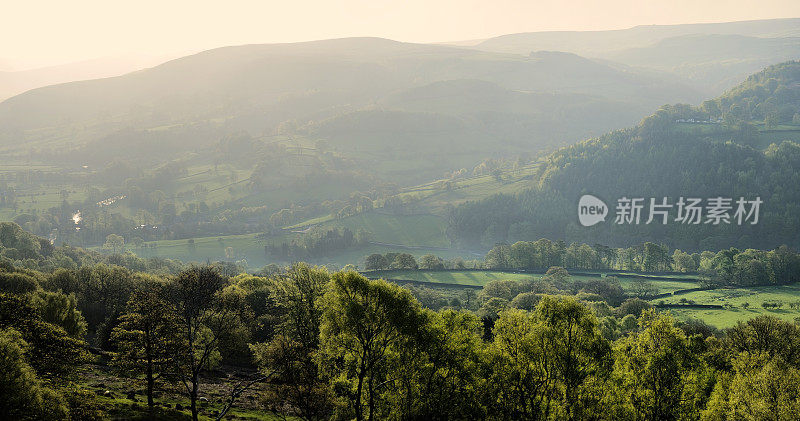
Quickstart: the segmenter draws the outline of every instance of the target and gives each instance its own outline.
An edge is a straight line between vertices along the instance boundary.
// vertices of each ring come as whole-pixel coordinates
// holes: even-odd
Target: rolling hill
[[[584,95],[601,109],[606,105],[623,110],[620,120],[631,121],[658,104],[677,101],[692,102],[701,99],[699,93],[676,80],[619,70],[611,66],[572,55],[552,53],[523,56],[491,53],[455,47],[401,43],[382,39],[341,39],[297,44],[240,46],[217,49],[171,61],[157,67],[118,77],[63,84],[33,90],[0,103],[0,144],[42,149],[67,149],[101,139],[123,129],[148,130],[158,129],[160,137],[198,124],[227,132],[244,130],[256,135],[272,133],[288,123],[314,123],[375,107],[394,106],[393,111],[405,111],[396,102],[396,95],[437,82],[470,79],[492,83],[507,91],[546,93],[552,95]],[[593,132],[603,130],[589,114],[586,124],[573,115],[569,125]],[[552,116],[555,112],[544,103],[535,113]],[[494,142],[496,149],[503,151],[503,142],[483,136],[482,142]],[[476,92],[466,94],[481,97],[483,87],[461,85]],[[440,109],[425,110],[431,113],[452,113],[445,102]],[[516,113],[517,118],[523,121],[532,113]],[[204,147],[203,136],[197,136],[199,145]],[[537,147],[535,139],[526,146]],[[372,143],[382,142],[377,136]]]
[[[799,247],[796,234],[800,228],[800,197],[792,186],[797,185],[797,169],[800,164],[800,63],[795,61],[768,67],[718,98],[704,102],[702,107],[666,106],[635,127],[617,131],[564,148],[547,157],[528,191],[515,195],[501,195],[460,205],[450,215],[448,234],[456,245],[485,244],[523,239],[551,238],[625,246],[646,241],[664,242],[672,247],[692,250],[737,247],[774,247],[784,244]],[[671,218],[676,217],[674,205],[680,197],[712,198],[716,197],[762,199],[758,224],[710,224],[706,218],[696,225],[677,222],[647,224],[647,202],[639,224],[617,224],[613,217],[617,199],[624,198],[667,198],[673,205]],[[610,208],[606,222],[590,227],[579,226],[576,216],[578,199],[586,193],[604,199]]]
[[[771,38],[755,37],[732,34],[702,34],[667,38],[645,47],[634,48],[606,54],[604,58],[627,65],[673,73],[704,87],[713,94],[734,86],[748,75],[774,63],[800,58],[800,37],[785,37]]]
[[[555,50],[573,53],[639,69],[647,69],[676,76],[688,82],[708,96],[717,96],[723,91],[734,86],[748,75],[771,64],[800,58],[800,19],[773,19],[723,23],[638,26],[622,30],[569,32],[540,32],[511,34],[485,40],[474,47],[486,51],[523,54],[543,50]]]
[[[710,23],[667,25],[642,25],[620,30],[592,31],[552,31],[523,33],[504,35],[489,39],[477,44],[476,48],[488,51],[523,54],[541,50],[554,50],[568,52],[586,56],[596,56],[626,49],[646,47],[667,38],[703,34],[737,35],[768,38],[800,36],[800,19],[795,18],[716,23]]]
[[[100,58],[52,66],[35,68],[23,70],[0,70],[0,101],[36,88],[73,81],[94,79],[117,76],[157,64],[159,60],[154,58]]]
[[[608,179],[619,188],[670,195],[703,179],[702,194],[745,192],[791,198],[789,193],[766,185],[765,176],[787,181],[794,143],[798,140],[793,64],[765,72],[697,108],[671,105],[637,126],[637,122],[664,103],[701,103],[704,90],[690,86],[701,79],[721,87],[735,74],[794,48],[793,19],[769,24],[755,22],[715,26],[723,35],[691,33],[705,27],[630,30],[653,35],[615,52],[615,59],[592,59],[561,50],[508,53],[442,45],[410,44],[375,38],[354,38],[291,44],[249,45],[211,50],[123,76],[38,88],[0,103],[0,150],[8,160],[0,169],[0,218],[16,221],[36,234],[86,246],[100,245],[109,233],[120,233],[136,243],[162,241],[185,248],[187,239],[203,238],[216,247],[217,238],[245,235],[250,241],[263,232],[281,241],[289,231],[316,225],[321,229],[346,228],[357,231],[360,218],[397,229],[375,233],[374,243],[484,251],[498,241],[544,237],[627,244],[648,236],[672,242],[679,247],[708,249],[727,244],[748,244],[753,238],[789,242],[794,223],[787,205],[766,216],[777,219],[745,232],[707,231],[703,245],[690,242],[686,228],[672,235],[652,226],[630,231],[579,230],[570,216],[572,197],[585,191],[611,196]],[[408,222],[422,214],[436,240],[413,241]],[[619,171],[629,167],[647,176],[637,184]],[[580,140],[599,136],[544,158],[538,157]],[[75,212],[80,211],[84,222],[73,223]],[[617,127],[636,127],[602,136]],[[252,250],[252,256],[264,256],[264,250]]]

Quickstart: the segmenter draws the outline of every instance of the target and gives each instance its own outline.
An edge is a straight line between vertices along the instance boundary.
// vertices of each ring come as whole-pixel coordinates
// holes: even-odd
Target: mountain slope
[[[768,67],[716,100],[706,102],[702,108],[671,106],[663,108],[634,128],[618,131],[562,149],[549,156],[533,181],[533,188],[522,194],[498,196],[457,207],[450,216],[448,233],[456,245],[479,244],[490,245],[497,241],[534,240],[542,237],[626,246],[644,241],[664,242],[673,247],[695,250],[731,247],[772,247],[783,244],[799,247],[797,235],[800,229],[800,191],[792,187],[799,183],[800,153],[800,129],[790,111],[800,112],[800,61]],[[660,202],[665,197],[674,205],[680,197],[762,199],[759,224],[683,224],[678,222],[647,224],[650,197]],[[610,211],[605,222],[591,227],[579,226],[577,216],[578,199],[585,194],[591,194],[604,200]],[[646,199],[640,224],[615,224],[615,209],[621,197]],[[766,105],[781,110],[771,128],[750,119]],[[762,150],[753,148],[761,136],[768,136],[774,142]],[[726,123],[715,123],[719,117]]]
[[[535,93],[505,89],[491,82],[472,80],[453,80],[438,82],[391,95],[375,107],[351,112],[308,124],[296,131],[304,136],[320,139],[348,156],[368,158],[358,163],[376,174],[390,174],[391,178],[405,180],[409,183],[421,183],[450,170],[472,167],[487,157],[500,157],[515,154],[531,155],[539,151],[558,147],[566,143],[597,135],[612,128],[631,124],[640,118],[640,108],[634,104],[581,94]]]
[[[158,63],[160,59],[152,58],[107,58],[89,60],[47,67],[13,71],[0,71],[0,101],[22,93],[29,90],[45,86],[73,81],[95,79],[116,76],[128,73],[138,69],[142,69]]]
[[[380,39],[345,39],[286,45],[258,45],[222,48],[175,60],[154,68],[119,77],[59,85],[33,90],[0,103],[0,122],[6,133],[5,142],[19,142],[20,133],[44,127],[101,127],[104,133],[110,128],[134,125],[141,128],[196,121],[208,121],[258,133],[271,130],[282,121],[315,118],[341,110],[353,110],[369,104],[393,92],[442,80],[461,79],[482,79],[516,90],[559,92],[577,92],[627,101],[645,107],[671,100],[691,101],[699,99],[698,93],[678,83],[620,70],[574,56],[552,55],[518,57],[443,46],[409,44]]]
[[[214,148],[218,139],[244,131],[268,144],[276,134],[312,145],[322,143],[387,181],[411,186],[451,171],[474,166],[487,157],[505,157],[559,147],[619,126],[633,124],[650,110],[666,102],[698,102],[704,97],[678,80],[616,67],[568,53],[542,52],[523,56],[493,53],[439,45],[410,44],[375,38],[353,38],[290,44],[236,46],[207,51],[119,77],[63,84],[32,90],[0,103],[0,149],[4,154],[74,168],[77,162],[95,168],[119,157],[146,170],[170,161],[190,157],[203,163],[218,162]]]
[[[555,50],[574,53],[640,69],[648,69],[672,75],[690,83],[707,96],[716,96],[737,83],[749,74],[769,65],[800,57],[800,19],[773,19],[724,23],[639,26],[623,30],[572,32],[540,32],[505,35],[487,40],[473,47],[486,51],[523,54],[543,50]]]
[[[718,92],[732,87],[748,75],[769,65],[793,59],[800,58],[800,37],[765,38],[736,35],[712,35],[688,35],[663,39],[649,46],[629,49],[605,54],[604,58],[629,65],[671,72],[693,81],[713,92]]]

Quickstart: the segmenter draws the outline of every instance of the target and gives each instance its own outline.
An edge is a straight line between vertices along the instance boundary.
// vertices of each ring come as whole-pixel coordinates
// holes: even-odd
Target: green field
[[[789,303],[800,302],[800,283],[791,285],[755,287],[751,288],[730,288],[692,292],[662,299],[666,304],[676,304],[682,299],[690,300],[698,304],[704,304],[725,305],[730,307],[723,309],[671,309],[673,313],[682,318],[692,318],[701,319],[711,325],[721,328],[731,327],[739,321],[743,321],[764,314],[772,315],[787,320],[793,320],[800,316],[800,310],[790,308]],[[768,310],[761,307],[762,302],[774,302],[779,301],[784,304],[781,308]],[[742,305],[746,303],[750,305],[746,308]]]
[[[394,224],[404,224],[409,220],[408,216],[438,216],[437,225],[432,228],[443,235],[444,227],[445,206],[449,204],[454,205],[468,201],[477,200],[499,193],[514,194],[531,187],[530,179],[540,167],[541,162],[532,162],[515,169],[507,168],[502,169],[499,179],[492,175],[475,175],[451,180],[443,179],[401,189],[397,196],[405,201],[412,209],[412,215],[394,215],[383,209],[383,199],[373,202],[377,209],[364,214],[364,226],[375,233],[379,230],[374,222]],[[323,224],[336,220],[330,215],[322,215],[285,227],[290,230],[317,224]],[[416,244],[415,240],[419,238],[424,242],[424,236],[430,235],[427,227],[415,226],[416,220],[402,228],[412,233],[421,232],[422,236],[411,235],[409,241],[402,244]],[[355,218],[344,225],[357,226]]]
[[[483,198],[498,193],[516,193],[530,187],[530,178],[538,169],[541,163],[533,162],[515,169],[505,169],[499,178],[489,175],[477,175],[449,181],[442,180],[402,189],[398,196],[403,199],[410,213],[395,214],[379,207],[384,204],[375,200],[377,209],[342,219],[337,219],[330,215],[323,215],[286,227],[287,230],[300,231],[312,226],[329,227],[347,227],[354,231],[362,228],[372,233],[372,242],[385,244],[385,246],[370,246],[359,251],[349,250],[345,251],[339,256],[332,256],[334,262],[359,264],[365,255],[376,252],[403,251],[419,256],[432,253],[444,258],[460,257],[464,259],[482,258],[487,250],[449,250],[450,242],[446,235],[446,206]]]
[[[405,215],[393,215],[380,213],[373,211],[338,220],[327,222],[321,226],[336,226],[349,228],[355,232],[361,227],[372,234],[372,241],[383,243],[412,246],[441,247],[446,248],[451,245],[445,234],[446,222],[442,217],[429,214]]]
[[[256,238],[255,234],[203,237],[194,238],[194,244],[189,244],[188,239],[154,241],[146,243],[146,247],[136,247],[132,245],[126,245],[126,250],[132,252],[141,257],[155,257],[177,259],[188,262],[198,262],[227,260],[226,248],[231,247],[233,251],[233,259],[237,260],[246,259],[249,263],[251,260],[258,261],[264,261],[264,243]]]
[[[438,214],[443,214],[446,205],[456,205],[468,201],[481,199],[499,193],[514,194],[531,187],[530,178],[540,169],[541,163],[537,161],[522,166],[516,169],[503,169],[499,178],[492,175],[476,175],[450,181],[449,188],[443,184],[448,180],[440,180],[404,189],[400,196],[408,198],[414,198],[416,205],[425,211]]]
[[[482,259],[483,254],[477,254],[461,250],[452,250],[441,248],[444,243],[443,231],[438,230],[438,217],[429,215],[420,215],[401,217],[395,220],[402,223],[379,225],[380,215],[374,217],[369,215],[360,215],[329,223],[324,226],[348,226],[355,229],[360,220],[377,224],[373,241],[386,244],[369,244],[363,247],[347,249],[333,255],[304,260],[314,264],[327,265],[333,268],[340,268],[351,263],[362,268],[364,259],[368,254],[394,252],[410,253],[418,258],[426,254],[434,254],[445,259],[461,258],[466,259]],[[285,234],[261,239],[255,234],[202,237],[193,238],[195,244],[190,244],[187,239],[154,241],[146,243],[146,247],[137,247],[127,244],[125,249],[141,257],[154,257],[176,259],[188,262],[199,262],[227,260],[246,260],[249,270],[257,269],[269,263],[287,264],[292,262],[278,260],[265,254],[265,245],[285,241],[302,234],[287,232]],[[405,246],[413,234],[415,228],[423,242],[410,247]]]
[[[403,251],[419,256],[430,253],[446,258],[460,257],[466,259],[481,257],[487,250],[450,250],[450,241],[445,234],[446,224],[446,206],[483,198],[494,193],[515,193],[529,187],[530,179],[539,168],[540,162],[532,162],[515,168],[503,167],[499,175],[469,175],[450,180],[444,179],[400,189],[397,195],[405,203],[402,210],[383,209],[383,199],[374,200],[374,210],[341,219],[325,214],[286,227],[286,231],[301,231],[312,226],[349,228],[354,231],[364,229],[372,233],[372,245],[357,250],[353,249],[313,261],[341,266],[348,263],[359,264],[367,254],[378,252]],[[206,201],[213,213],[229,209],[264,206],[272,211],[308,196],[321,197],[346,197],[352,190],[349,186],[321,185],[308,189],[277,188],[273,191],[254,191],[248,187],[252,171],[227,164],[213,165],[201,157],[191,156],[186,158],[186,174],[161,188],[167,195],[175,198],[176,212],[181,213],[198,200]],[[247,261],[250,267],[259,267],[273,261],[263,253],[266,243],[281,242],[301,234],[289,233],[260,241],[256,239],[256,232],[245,235],[197,236],[192,247],[187,239],[151,241],[146,248],[128,246],[127,250],[144,257],[157,257],[196,261],[231,259]],[[47,182],[29,183],[11,182],[17,192],[18,208],[0,207],[0,220],[9,221],[23,213],[43,213],[58,206],[66,199],[73,204],[88,200],[89,189],[105,190],[104,186],[75,182],[70,177],[60,181],[52,173]],[[59,170],[55,167],[19,162],[0,164],[0,173],[15,173],[27,168],[46,172]],[[122,200],[108,207],[113,212],[135,220],[138,209],[131,207],[128,200]],[[97,168],[71,169],[70,174],[88,176],[96,172]],[[228,247],[233,249],[233,257],[225,253]],[[96,248],[101,244],[84,244]]]
[[[793,320],[800,316],[800,311],[789,307],[789,303],[800,302],[800,284],[784,286],[722,289],[693,292],[652,300],[652,303],[679,304],[682,299],[692,301],[696,304],[726,305],[726,309],[669,309],[668,311],[680,319],[700,319],[717,328],[728,328],[739,322],[764,314],[770,314],[786,320]],[[496,280],[510,280],[517,281],[533,279],[540,279],[542,275],[500,271],[460,271],[392,270],[369,273],[369,277],[380,277],[397,281],[404,280],[420,282],[480,286]],[[691,275],[673,275],[670,280],[656,279],[648,281],[659,289],[659,293],[667,293],[701,286]],[[766,310],[760,306],[765,301],[783,301],[783,308]],[[618,278],[624,289],[629,290],[634,282],[634,278]],[[598,277],[578,275],[571,278],[577,280],[590,280]],[[742,308],[743,303],[749,303],[749,309]]]
[[[800,309],[791,309],[789,303],[800,302],[800,284],[793,285],[744,288],[729,288],[691,292],[652,300],[651,303],[680,304],[683,299],[698,304],[725,305],[725,309],[702,309],[692,308],[667,310],[680,319],[700,319],[717,328],[728,328],[739,322],[764,314],[769,314],[789,321],[800,317]],[[543,275],[503,271],[481,271],[459,270],[436,271],[424,270],[391,270],[367,273],[368,277],[378,277],[397,281],[405,280],[419,282],[479,286],[483,286],[492,281],[499,280],[508,280],[517,281],[533,279],[540,279]],[[685,289],[696,288],[701,285],[693,275],[669,275],[670,280],[654,279],[648,281],[659,289],[659,293],[667,293]],[[761,303],[779,301],[784,304],[781,308],[767,310],[761,307]],[[634,278],[618,278],[624,290],[629,290],[634,282]],[[594,276],[577,275],[571,279],[584,281],[598,278]],[[749,303],[749,308],[744,308],[743,303]],[[648,274],[640,274],[646,278]]]
[[[767,310],[760,308],[751,308],[747,310],[734,308],[730,309],[669,309],[668,311],[678,319],[698,319],[703,321],[707,324],[720,329],[730,328],[738,322],[743,322],[761,315],[772,315],[788,321],[793,321],[800,316],[800,311],[785,308],[777,310]]]
[[[540,275],[497,271],[436,271],[414,270],[393,270],[391,271],[382,271],[374,275],[382,278],[396,280],[405,280],[421,282],[454,284],[463,285],[482,286],[492,281],[499,280],[508,280],[519,281],[540,278]]]
[[[527,184],[527,177],[539,166],[532,164],[515,171],[504,172],[503,181],[487,175],[471,177],[458,181],[449,191],[436,186],[438,182],[405,189],[399,195],[409,200],[413,196],[414,214],[396,214],[379,209],[337,220],[329,215],[324,215],[287,227],[287,231],[299,231],[312,226],[318,226],[323,228],[346,227],[354,231],[362,228],[371,233],[372,245],[358,249],[343,250],[340,254],[311,260],[315,263],[342,266],[349,263],[360,265],[366,255],[373,253],[408,252],[418,257],[430,253],[446,258],[459,257],[465,259],[481,258],[486,250],[449,250],[450,242],[445,233],[446,221],[443,215],[444,204],[477,199],[498,192],[515,192],[525,188]],[[301,234],[287,232],[285,236],[274,236],[263,241],[257,239],[255,234],[200,237],[194,238],[194,247],[190,246],[187,239],[154,241],[147,244],[156,246],[144,248],[130,247],[126,249],[144,257],[160,257],[194,261],[219,260],[226,259],[225,248],[232,247],[235,260],[246,259],[250,267],[259,267],[274,261],[264,254],[264,246],[269,242],[273,243],[289,240],[295,235]],[[220,176],[212,176],[209,167],[193,167],[180,187],[180,191],[189,191],[194,182],[212,188],[206,194],[215,200],[228,200],[233,198],[227,188]],[[251,205],[260,204],[255,196],[245,198],[242,204]],[[244,179],[245,174],[238,174],[226,180]],[[263,203],[269,201],[265,195]]]
[[[524,273],[505,271],[472,271],[468,270],[460,271],[456,270],[448,271],[402,270],[392,270],[390,271],[382,271],[369,275],[389,279],[436,283],[481,286],[495,280],[511,280],[516,281],[534,279],[539,279],[543,276],[539,274]],[[659,293],[673,292],[679,290],[698,287],[699,283],[694,280],[676,277],[675,280],[653,280],[649,281],[659,289]],[[634,282],[633,278],[618,278],[623,289],[630,289]],[[586,276],[582,275],[572,276],[572,279],[584,281],[599,279],[600,273],[596,276]]]
[[[680,290],[700,287],[700,284],[695,280],[680,280],[676,278],[676,280],[653,280],[647,281],[658,288],[658,294],[668,293]],[[629,278],[619,278],[622,287],[626,290],[631,289],[635,279]]]

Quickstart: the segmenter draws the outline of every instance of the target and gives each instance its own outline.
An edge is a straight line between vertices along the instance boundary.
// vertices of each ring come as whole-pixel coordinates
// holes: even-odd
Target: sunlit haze
[[[0,70],[15,70],[103,57],[151,57],[172,56],[226,45],[286,42],[353,36],[374,36],[412,42],[439,42],[478,39],[510,33],[531,31],[620,29],[638,25],[716,22],[800,16],[800,2],[792,0],[639,1],[635,0],[549,0],[545,1],[501,0],[497,1],[459,0],[428,1],[422,0],[392,1],[358,0],[328,1],[259,1],[249,0],[226,2],[192,1],[104,1],[94,0],[67,2],[52,1],[7,1],[0,16]]]
[[[34,420],[454,420],[797,420],[800,413],[800,188],[800,92],[800,0],[0,0],[0,419]]]

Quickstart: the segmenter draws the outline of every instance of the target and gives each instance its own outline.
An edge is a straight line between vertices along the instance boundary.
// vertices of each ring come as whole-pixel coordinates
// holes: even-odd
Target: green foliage
[[[420,269],[419,264],[423,264],[421,260],[418,265],[416,258],[412,255],[408,253],[399,253],[392,252],[384,254],[375,253],[365,257],[365,268],[368,270],[381,270],[392,269],[396,270],[409,269]],[[430,254],[423,256],[426,260],[424,263],[426,265],[432,266],[432,269],[436,269],[443,268],[444,262],[435,255]]]
[[[701,370],[697,362],[698,355],[692,348],[683,331],[674,326],[674,321],[668,316],[659,316],[653,310],[643,314],[640,320],[641,331],[621,340],[614,348],[618,356],[614,373],[617,387],[614,398],[622,401],[614,409],[619,412],[614,416],[636,419],[680,419],[698,413],[696,394],[701,390],[708,374]]]
[[[53,247],[45,240],[22,230],[17,224],[8,222],[0,222],[0,245],[4,249],[2,253],[5,257],[16,260],[30,258],[35,258],[40,255],[49,255],[52,251]]]
[[[800,355],[800,327],[795,323],[782,321],[772,316],[760,316],[744,323],[740,322],[733,328],[729,330],[726,337],[729,348],[736,356],[731,362],[732,370],[724,374],[715,387],[707,408],[703,414],[704,418],[709,419],[742,418],[747,419],[792,419],[798,410],[798,382],[800,378],[798,370],[798,355]]]
[[[728,403],[723,408],[728,410],[719,412],[730,418],[753,419],[769,419],[788,420],[794,418],[800,411],[800,370],[795,366],[790,365],[780,359],[772,359],[746,354],[736,359],[734,366],[735,373],[727,391]],[[722,384],[720,389],[726,387]]]
[[[360,233],[356,234],[347,227],[343,228],[334,227],[329,229],[314,228],[300,237],[294,239],[290,242],[284,242],[277,245],[271,245],[267,246],[267,251],[272,255],[279,258],[295,261],[306,258],[312,258],[326,256],[338,251],[358,246],[363,246],[366,242],[368,234],[364,233]]]
[[[748,77],[746,81],[732,89],[713,101],[704,103],[704,108],[709,111],[715,112],[716,116],[727,118],[728,114],[733,114],[731,118],[749,120],[766,120],[767,127],[791,121],[800,104],[800,98],[797,94],[795,83],[800,77],[800,62],[792,61],[771,66]]]
[[[139,271],[157,272],[167,274],[177,273],[184,265],[178,261],[155,258],[143,259],[129,253],[125,254],[103,254],[65,245],[56,247],[52,246],[47,239],[32,235],[21,228],[15,223],[0,222],[0,261],[4,262],[4,272],[14,272],[15,265],[20,273],[31,275],[31,273],[22,272],[18,269],[23,268],[45,272],[53,272],[59,269],[75,270],[80,267],[87,266],[93,266],[100,263],[124,267],[130,270]],[[49,288],[46,284],[42,287]]]
[[[262,272],[270,278],[241,274],[229,279],[219,271],[236,274],[236,264],[189,268],[174,279],[139,273],[120,266],[86,263],[41,274],[0,260],[0,275],[16,275],[32,281],[28,288],[8,289],[0,294],[0,342],[7,351],[6,370],[15,376],[13,395],[32,403],[22,407],[13,399],[14,410],[40,411],[38,402],[47,402],[47,414],[27,415],[32,418],[66,418],[102,418],[92,394],[60,382],[86,360],[84,332],[110,330],[116,352],[115,362],[132,377],[162,374],[161,381],[185,385],[197,417],[203,379],[210,369],[227,370],[227,363],[243,361],[251,351],[261,375],[253,380],[264,392],[265,406],[286,416],[309,418],[435,419],[444,415],[459,419],[512,418],[567,419],[735,419],[792,418],[797,411],[800,334],[798,324],[760,316],[722,333],[696,322],[677,323],[651,309],[652,304],[640,299],[625,300],[628,294],[652,296],[659,281],[651,275],[623,279],[627,292],[618,278],[571,275],[562,265],[578,268],[619,267],[685,271],[702,270],[715,283],[738,286],[776,285],[797,282],[798,255],[786,246],[770,251],[730,249],[691,255],[652,242],[625,249],[538,240],[498,246],[489,261],[512,268],[549,268],[541,279],[518,273],[515,281],[503,280],[501,272],[480,272],[488,281],[476,304],[474,294],[455,300],[432,288],[404,288],[381,281],[370,281],[351,271],[330,274],[327,270],[302,264]],[[417,267],[417,261],[408,253],[373,256],[378,265]],[[451,264],[432,255],[421,258],[418,266],[442,268]],[[232,405],[242,391],[233,387],[225,405]],[[763,302],[794,303],[789,299],[771,297]],[[794,305],[774,313],[790,317]],[[478,311],[442,309],[449,304]],[[748,295],[741,298],[762,302]]]
[[[131,294],[138,286],[143,278],[122,267],[99,264],[100,265],[82,267],[76,270],[65,270],[55,271],[48,282],[49,289],[59,290],[66,294],[75,294],[78,304],[78,308],[90,326],[97,326],[109,320],[123,310]]]
[[[652,305],[646,301],[639,298],[630,298],[624,302],[617,308],[617,312],[619,316],[632,315],[638,317],[645,311],[651,309]]]
[[[87,323],[78,308],[77,300],[74,294],[67,295],[61,292],[42,291],[38,291],[32,298],[32,304],[41,315],[43,321],[59,326],[65,330],[70,336],[80,339],[84,337],[87,331]]]
[[[418,265],[413,255],[406,253],[398,253],[392,256],[392,263],[390,264],[390,268],[395,269],[418,269]]]
[[[365,258],[365,270],[376,270],[387,269],[390,263],[387,258],[383,254],[375,253],[370,255]]]
[[[376,281],[369,280],[353,272],[334,274],[324,297],[324,309],[320,334],[321,351],[320,356],[323,369],[330,381],[342,410],[359,420],[378,416],[382,405],[380,395],[387,376],[388,368],[383,361],[389,353],[401,346],[406,338],[414,333],[422,322],[419,306],[408,291],[380,280]]]
[[[438,290],[416,287],[409,289],[346,271],[331,274],[326,269],[299,263],[266,277],[242,274],[226,279],[215,266],[192,267],[175,278],[161,278],[105,267],[58,271],[46,277],[30,271],[43,285],[77,289],[80,275],[91,279],[93,271],[120,279],[91,287],[112,292],[129,297],[112,324],[113,364],[129,377],[147,382],[148,395],[155,396],[160,382],[183,386],[198,418],[208,410],[199,397],[217,395],[205,386],[209,370],[227,370],[225,363],[236,362],[245,341],[260,374],[229,384],[219,403],[224,416],[248,388],[259,388],[264,408],[286,416],[307,419],[347,418],[362,419],[436,419],[445,416],[460,419],[698,419],[763,419],[768,413],[787,420],[796,410],[800,345],[800,326],[772,317],[758,317],[722,333],[698,321],[676,323],[671,316],[656,313],[651,304],[638,298],[626,299],[618,278],[573,276],[564,267],[551,267],[541,279],[498,280],[487,283],[478,300],[473,292],[449,301]],[[7,371],[20,379],[13,395],[48,403],[47,411],[61,411],[60,418],[102,419],[106,417],[91,392],[59,380],[82,364],[84,344],[59,326],[76,326],[80,296],[40,290],[27,294],[0,293],[0,347],[8,345]],[[705,254],[704,262],[731,268],[762,254],[727,250],[720,254]],[[779,254],[768,267],[791,267],[791,254]],[[446,307],[478,308],[475,313]],[[161,414],[153,401],[153,414]]]
[[[102,248],[110,250],[115,254],[120,253],[124,248],[124,237],[114,234],[109,234],[106,238],[105,242]]]
[[[198,402],[201,372],[214,368],[220,364],[222,352],[236,346],[244,346],[248,338],[241,333],[247,333],[242,327],[250,316],[249,308],[245,305],[244,296],[237,291],[224,289],[230,282],[220,274],[217,268],[210,266],[194,266],[181,272],[170,286],[171,290],[169,294],[175,309],[177,324],[175,338],[184,344],[174,362],[175,373],[181,380],[190,399],[193,419],[198,419]]]
[[[517,282],[509,280],[499,280],[495,281],[491,281],[484,286],[481,292],[481,298],[487,300],[493,298],[500,298],[506,301],[510,301],[521,292],[521,285]]]
[[[507,269],[511,267],[510,254],[511,249],[508,245],[500,244],[493,247],[487,254],[485,258],[485,266],[490,269]]]
[[[480,338],[478,334],[478,320],[472,315],[451,310],[436,313],[428,311],[423,312],[425,320],[416,334],[405,339],[403,348],[394,350],[389,356],[389,365],[391,386],[381,395],[388,405],[386,412],[389,418],[435,419],[445,413],[460,419],[481,418],[486,412],[481,406],[481,395],[485,381],[481,376],[482,358]]]
[[[491,383],[493,388],[489,395],[497,399],[490,406],[499,418],[507,418],[518,414],[524,418],[558,418],[580,419],[598,410],[599,399],[604,395],[600,384],[611,368],[611,355],[609,343],[600,336],[597,320],[585,306],[570,298],[544,296],[533,314],[514,309],[502,312],[494,328],[494,341],[490,350],[493,368]]]
[[[696,272],[699,266],[699,261],[695,260],[690,254],[682,251],[677,248],[673,253],[672,258],[673,264],[673,268],[678,272]]]
[[[103,411],[95,393],[80,387],[74,384],[71,384],[58,390],[63,396],[66,403],[69,409],[69,420],[92,421],[100,421],[108,418],[108,414]]]
[[[672,257],[668,255],[669,249],[664,245],[646,242],[634,248],[626,249],[613,248],[600,244],[591,245],[578,243],[572,243],[568,245],[561,241],[552,241],[544,238],[533,242],[527,241],[519,241],[510,246],[503,244],[496,245],[486,254],[484,267],[495,269],[513,269],[536,270],[561,266],[573,269],[591,270],[604,269],[637,269],[651,272],[660,271],[671,271],[673,263]]]
[[[756,355],[765,355],[771,358],[779,358],[784,361],[796,364],[800,359],[800,327],[795,323],[783,321],[773,316],[765,315],[753,318],[745,322],[740,322],[728,331],[727,338],[732,349],[738,353],[744,352]]]
[[[442,290],[435,288],[429,288],[423,285],[415,286],[411,284],[403,285],[404,289],[408,289],[423,307],[436,311],[441,309],[449,304],[445,295],[442,294]]]
[[[510,307],[522,310],[531,311],[535,309],[540,299],[540,295],[532,292],[524,292],[515,296],[510,303]]]
[[[427,269],[431,270],[444,269],[444,264],[441,258],[431,254],[426,254],[421,257],[419,261],[419,269]]]
[[[21,333],[23,338],[30,346],[26,352],[29,363],[39,374],[58,375],[66,375],[74,372],[78,364],[87,360],[86,345],[82,339],[73,338],[61,327],[42,320],[40,314],[31,302],[29,297],[0,293],[0,329],[12,328]]]
[[[323,308],[321,302],[331,275],[324,269],[301,263],[289,267],[285,274],[276,278],[270,294],[270,300],[280,303],[275,322],[277,326],[273,336],[268,341],[249,345],[262,375],[271,382],[268,394],[275,409],[289,407],[296,416],[306,419],[322,418],[331,408],[332,403],[330,393],[320,378],[318,367],[314,358],[319,349],[319,335]]]
[[[0,416],[5,419],[56,420],[62,420],[69,418],[68,411],[63,398],[56,392],[44,384],[38,377],[27,361],[26,351],[29,346],[22,338],[20,334],[12,329],[2,329],[0,333],[0,382],[3,386],[0,390]]]
[[[163,374],[173,373],[175,366],[175,360],[186,346],[175,333],[179,331],[179,319],[174,307],[162,297],[166,293],[161,285],[150,285],[132,294],[118,323],[111,333],[111,340],[115,343],[117,351],[114,355],[114,363],[126,373],[135,377],[144,372],[148,406],[152,409],[155,381]]]
[[[0,272],[0,290],[18,294],[32,292],[38,289],[39,287],[38,283],[35,278],[23,273],[16,273]]]

